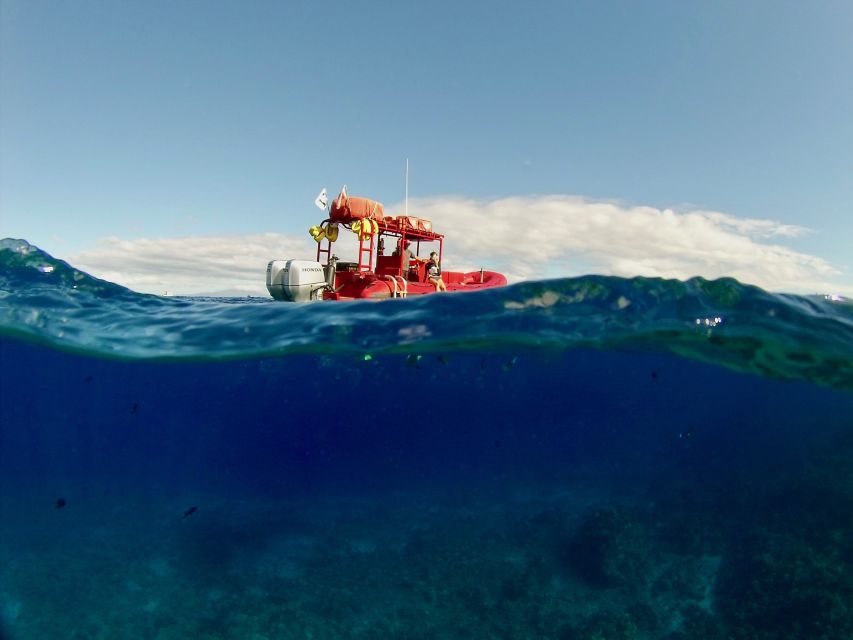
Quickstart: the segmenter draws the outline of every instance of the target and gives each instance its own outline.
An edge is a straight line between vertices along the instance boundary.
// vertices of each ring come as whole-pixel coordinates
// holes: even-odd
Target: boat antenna
[[[408,196],[409,174],[409,161],[407,157],[406,161],[406,165],[405,188],[405,214],[408,218]]]

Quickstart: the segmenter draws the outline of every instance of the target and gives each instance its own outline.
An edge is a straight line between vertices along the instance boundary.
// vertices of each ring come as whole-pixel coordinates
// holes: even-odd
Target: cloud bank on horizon
[[[576,196],[546,195],[481,201],[454,196],[409,199],[409,212],[433,221],[435,228],[445,235],[444,265],[449,270],[474,270],[483,267],[504,272],[511,282],[592,274],[686,279],[697,275],[710,279],[727,276],[773,291],[796,293],[839,293],[853,296],[853,285],[840,280],[845,274],[822,258],[780,246],[777,240],[795,238],[809,232],[805,228],[762,219],[740,218],[720,212],[699,210],[683,211],[591,201]],[[143,292],[195,295],[267,295],[264,279],[268,260],[294,257],[312,260],[316,249],[306,230],[294,230],[293,234],[272,233],[249,235],[122,240],[112,237],[68,258],[74,266],[94,275]],[[335,245],[342,259],[355,259],[355,240],[350,241],[353,256],[348,255],[346,241]],[[390,212],[403,210],[400,204],[385,209]]]

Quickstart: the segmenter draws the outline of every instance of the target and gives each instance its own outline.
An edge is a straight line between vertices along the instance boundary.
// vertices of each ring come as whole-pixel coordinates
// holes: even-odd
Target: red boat
[[[368,299],[384,299],[436,293],[439,289],[428,277],[426,256],[420,256],[422,243],[437,244],[438,261],[441,266],[444,236],[434,231],[429,220],[411,216],[385,216],[383,204],[367,198],[347,196],[345,187],[332,204],[327,219],[308,230],[317,242],[316,260],[274,260],[268,263],[266,285],[273,298],[288,301]],[[474,291],[507,285],[505,275],[491,271],[456,272],[442,270],[440,275],[448,292]],[[341,227],[357,234],[359,246],[357,262],[342,262],[332,252],[332,246],[338,238]],[[325,190],[318,198],[318,206],[326,207]]]

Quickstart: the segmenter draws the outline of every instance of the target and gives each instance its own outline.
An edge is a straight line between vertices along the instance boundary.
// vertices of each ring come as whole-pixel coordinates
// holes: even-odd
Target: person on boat
[[[437,252],[434,251],[430,253],[429,261],[426,264],[427,280],[434,285],[437,292],[447,290],[446,286],[441,276],[441,270]]]
[[[418,259],[411,250],[409,241],[405,241],[403,244],[403,271],[406,272],[409,270],[410,264],[413,261],[417,263]],[[398,256],[400,255],[400,246],[398,243],[397,247],[393,253],[393,255]]]

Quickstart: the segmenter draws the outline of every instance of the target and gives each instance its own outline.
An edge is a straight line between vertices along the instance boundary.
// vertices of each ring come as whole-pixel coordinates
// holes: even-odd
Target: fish
[[[196,512],[197,511],[197,507],[196,506],[192,506],[184,512],[184,516],[182,517],[186,518],[190,516]]]
[[[66,506],[67,502],[64,498],[60,498],[55,501],[55,507],[56,509],[60,509]]]
[[[512,358],[507,362],[503,365],[502,369],[505,373],[506,372],[512,369],[515,365],[517,361],[518,357],[517,356]]]
[[[137,403],[133,403],[130,413],[132,414],[136,414],[139,408],[139,404]]]

